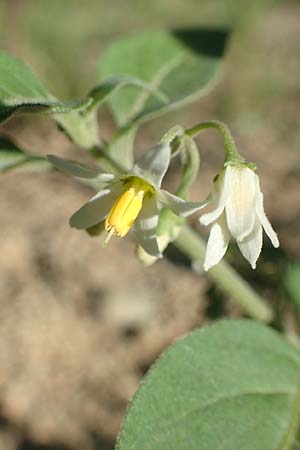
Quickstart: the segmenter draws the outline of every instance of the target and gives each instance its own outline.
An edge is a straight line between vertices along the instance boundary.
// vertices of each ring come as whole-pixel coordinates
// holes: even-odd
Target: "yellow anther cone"
[[[105,230],[109,232],[105,243],[107,243],[111,236],[114,234],[119,237],[123,237],[127,234],[137,217],[142,207],[145,190],[144,190],[139,186],[135,187],[133,186],[121,194],[114,204],[105,221]]]

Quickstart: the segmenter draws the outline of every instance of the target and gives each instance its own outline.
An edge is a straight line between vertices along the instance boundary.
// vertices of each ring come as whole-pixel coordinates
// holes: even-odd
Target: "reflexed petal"
[[[175,213],[183,217],[187,217],[200,209],[204,207],[208,204],[208,199],[201,202],[189,202],[182,199],[164,190],[159,190],[157,193],[157,198],[162,204],[170,209]]]
[[[257,175],[250,169],[246,167],[241,168],[230,166],[226,167],[226,176],[228,183],[228,197],[226,201],[226,215],[228,227],[233,237],[237,240],[241,240],[245,237],[250,234],[254,226],[256,214],[256,197],[257,191],[256,187],[257,183]]]
[[[89,228],[97,224],[103,220],[107,215],[112,207],[115,201],[122,191],[123,187],[120,183],[116,183],[110,186],[110,188],[104,189],[99,192],[86,203],[76,212],[72,215],[69,221],[71,227],[79,229],[84,229]]]
[[[257,214],[261,224],[263,227],[266,233],[270,239],[272,243],[275,248],[279,247],[279,241],[277,235],[273,229],[264,211],[263,202],[263,195],[260,191],[258,194],[257,203]]]
[[[161,184],[163,178],[168,168],[170,161],[171,152],[170,145],[166,143],[163,143],[158,145],[153,148],[146,151],[143,155],[137,162],[134,167],[131,173],[144,179],[157,188],[159,188]]]
[[[156,200],[152,198],[150,199],[145,198],[143,203],[143,207],[134,225],[135,236],[137,241],[143,248],[148,254],[156,257],[160,257],[162,256],[158,247],[157,241],[156,232],[158,221],[158,211],[156,203]]]
[[[214,184],[214,191],[212,196],[213,198],[212,204],[215,204],[215,209],[212,211],[203,215],[199,219],[200,223],[206,226],[217,220],[224,210],[228,194],[228,182],[227,184],[228,179],[225,177],[226,173],[222,172],[217,179]]]
[[[223,213],[217,222],[214,223],[211,229],[207,245],[205,258],[204,265],[204,269],[207,271],[213,266],[217,264],[222,258],[226,252],[230,239],[230,233],[227,227],[225,213]]]
[[[115,177],[111,174],[101,173],[97,170],[86,166],[82,164],[75,161],[60,158],[54,155],[47,155],[47,159],[50,161],[53,166],[67,174],[79,178],[88,179],[96,182],[98,181],[104,184],[112,181]]]
[[[56,168],[70,175],[83,178],[93,178],[98,175],[98,171],[92,168],[86,166],[75,161],[61,158],[54,155],[48,154],[47,158]]]
[[[256,219],[254,227],[250,235],[245,238],[241,241],[237,241],[238,246],[241,252],[251,265],[254,270],[256,267],[256,262],[260,254],[262,247],[262,227],[258,219]]]

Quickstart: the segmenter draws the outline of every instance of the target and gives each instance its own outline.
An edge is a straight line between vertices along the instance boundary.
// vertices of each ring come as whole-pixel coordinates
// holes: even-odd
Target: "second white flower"
[[[215,181],[212,199],[215,209],[209,213],[205,214],[200,218],[200,222],[204,225],[213,224],[208,241],[204,266],[205,271],[209,269],[220,261],[226,252],[231,236],[235,239],[240,250],[243,255],[249,262],[254,270],[262,247],[262,227],[270,239],[274,247],[279,247],[279,242],[277,236],[272,227],[264,211],[263,202],[263,195],[260,189],[259,179],[253,170],[246,166],[228,165],[220,174]]]

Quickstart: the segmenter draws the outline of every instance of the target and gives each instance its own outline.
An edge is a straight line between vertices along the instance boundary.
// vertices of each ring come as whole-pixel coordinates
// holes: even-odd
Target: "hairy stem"
[[[245,159],[240,155],[235,144],[233,137],[229,129],[225,124],[220,121],[216,120],[212,120],[210,121],[206,121],[199,124],[191,128],[186,130],[186,134],[192,137],[196,135],[201,132],[210,128],[216,129],[222,136],[224,142],[225,156],[225,163],[229,162],[232,163],[245,163]]]
[[[243,307],[246,313],[250,316],[262,322],[268,323],[272,321],[273,317],[273,312],[271,308],[251,287],[247,282],[243,280],[235,270],[224,260],[208,271],[208,274],[217,285]],[[206,244],[196,231],[187,225],[184,225],[181,229],[180,233],[174,243],[178,248],[193,260],[198,262],[202,265],[204,260]]]

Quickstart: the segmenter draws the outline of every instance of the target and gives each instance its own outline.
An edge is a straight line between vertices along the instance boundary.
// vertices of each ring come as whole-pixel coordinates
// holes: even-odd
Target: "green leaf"
[[[299,314],[300,310],[300,261],[295,261],[297,262],[289,263],[286,269],[284,276],[284,286],[288,294],[289,298],[296,308]]]
[[[51,113],[49,114],[64,113],[85,109],[92,101],[89,97],[83,100],[75,101],[60,102],[46,90],[42,84],[25,64],[11,55],[0,51],[0,123],[17,114],[24,113]]]
[[[136,133],[126,130],[126,132],[121,131],[109,145],[103,145],[99,139],[98,132],[97,113],[97,109],[112,93],[117,91],[128,85],[135,86],[141,89],[142,88],[152,93],[162,104],[167,102],[166,97],[161,92],[145,82],[134,77],[122,76],[111,76],[95,87],[89,92],[88,97],[91,101],[87,108],[82,114],[78,113],[70,114],[63,117],[61,116],[56,118],[70,136],[71,135],[73,140],[84,147],[91,148],[95,145],[106,147],[110,154],[110,158],[125,169],[129,170],[133,164],[133,137]],[[121,153],[118,151],[121,147]]]
[[[88,112],[96,107],[110,96],[114,92],[126,86],[134,86],[141,89],[148,91],[157,98],[157,99],[161,104],[165,104],[168,102],[168,98],[161,92],[150,84],[149,84],[144,81],[134,77],[120,75],[122,76],[113,76],[109,77],[102,82],[91,90],[87,96],[93,100],[87,109]]]
[[[223,57],[228,36],[228,31],[219,29],[192,29],[180,31],[152,31],[130,37],[114,43],[101,55],[100,66],[100,74],[104,78],[114,75],[133,76],[145,81],[164,93],[168,99],[167,104],[163,104],[159,99],[155,98],[147,91],[140,92],[136,87],[127,87],[113,94],[109,101],[110,105],[118,123],[122,125],[137,119],[148,120],[154,116],[169,111],[194,100],[207,93],[216,80],[219,74],[220,62]]]
[[[300,401],[300,352],[286,341],[276,332],[255,322],[246,321],[223,321],[197,331],[177,342],[163,354],[147,375],[129,408],[117,444],[117,450],[288,450],[295,446],[295,437],[299,423]]]
[[[32,155],[22,150],[13,143],[12,141],[5,137],[0,137],[0,172],[5,172],[14,169],[18,169],[34,171],[41,171],[46,170],[52,168],[51,164],[47,161],[45,157],[41,156]]]

